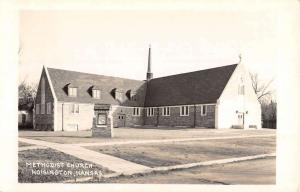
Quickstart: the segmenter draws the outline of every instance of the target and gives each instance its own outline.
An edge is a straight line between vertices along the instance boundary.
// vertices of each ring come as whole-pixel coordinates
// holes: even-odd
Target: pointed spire
[[[147,77],[147,81],[151,80],[153,77],[153,73],[151,71],[151,44],[149,45],[148,60],[148,64],[147,75],[146,79]]]

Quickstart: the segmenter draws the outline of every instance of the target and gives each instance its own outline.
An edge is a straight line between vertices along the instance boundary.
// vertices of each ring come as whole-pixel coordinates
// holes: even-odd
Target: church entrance
[[[125,127],[126,115],[124,114],[118,114],[117,117],[117,127]]]
[[[238,113],[238,124],[239,128],[244,128],[244,113]]]

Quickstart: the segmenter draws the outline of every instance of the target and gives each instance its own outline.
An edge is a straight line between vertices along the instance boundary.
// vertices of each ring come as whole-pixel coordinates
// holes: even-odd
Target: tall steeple
[[[148,61],[147,78],[146,76],[147,81],[151,80],[153,77],[153,73],[151,71],[151,45],[149,45]]]

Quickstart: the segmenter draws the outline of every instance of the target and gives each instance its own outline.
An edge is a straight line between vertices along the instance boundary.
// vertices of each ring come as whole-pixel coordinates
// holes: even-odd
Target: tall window
[[[46,78],[42,77],[41,84],[41,104],[45,104],[45,79]]]
[[[154,109],[156,108],[152,107],[148,107],[150,108],[147,108],[147,116],[154,116]]]
[[[40,112],[41,114],[45,114],[45,104],[42,103],[41,105]]]
[[[40,104],[36,104],[35,111],[36,114],[39,114],[40,112]]]
[[[242,83],[242,85],[239,85],[238,92],[239,95],[244,95],[245,93],[245,87]]]
[[[73,87],[69,87],[68,90],[68,95],[72,97],[77,97],[77,88]]]
[[[162,114],[162,116],[170,116],[170,107],[163,107]]]
[[[244,79],[241,75],[240,80],[240,82],[238,88],[238,95],[244,95],[245,93]]]
[[[93,89],[92,92],[93,98],[100,99],[101,97],[101,91],[96,89]]]
[[[52,107],[51,102],[48,102],[47,105],[47,114],[51,114],[52,110]]]
[[[201,116],[206,116],[207,112],[207,106],[205,105],[201,105]]]
[[[180,109],[180,116],[189,116],[189,106],[181,106]]]
[[[71,113],[75,114],[79,114],[79,104],[71,104],[70,109],[71,109]]]
[[[41,82],[41,101],[40,114],[45,114],[45,79],[46,78],[42,77]]]
[[[134,107],[133,110],[133,116],[140,116],[140,108],[138,107]]]

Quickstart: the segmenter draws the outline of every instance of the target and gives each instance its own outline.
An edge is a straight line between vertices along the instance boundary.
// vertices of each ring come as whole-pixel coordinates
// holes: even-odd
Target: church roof
[[[149,82],[122,78],[78,72],[51,68],[47,68],[53,87],[56,96],[58,101],[71,102],[106,104],[141,107],[143,106],[147,107],[166,106],[183,105],[200,104],[215,103],[223,91],[229,79],[236,68],[237,64],[186,73],[151,79]],[[72,97],[68,96],[68,85],[76,85],[77,89],[77,97]],[[101,91],[101,98],[99,99],[93,98],[91,94],[92,87],[95,87]],[[122,101],[115,99],[115,90],[123,90],[121,93],[124,99]],[[130,100],[128,92],[133,90],[136,94],[134,100]]]
[[[200,104],[215,103],[220,96],[224,89],[229,79],[236,68],[237,64],[230,65],[214,68],[192,72],[174,75],[158,78],[153,79],[148,82],[145,104],[146,107],[166,106],[183,105]]]
[[[66,70],[50,68],[47,68],[53,87],[56,96],[58,101],[71,102],[91,103],[108,104],[130,106],[143,106],[145,97],[146,89],[146,85],[144,81],[133,80],[129,79],[100,75],[78,72]],[[126,95],[126,91],[133,89],[138,90],[137,93],[138,99],[133,101],[128,99]],[[72,97],[68,96],[68,85],[76,85],[77,89],[78,89],[76,97]],[[122,94],[124,100],[122,101],[116,100],[114,97],[114,90],[125,90]],[[101,91],[101,98],[99,99],[93,98],[90,91],[95,87]]]

